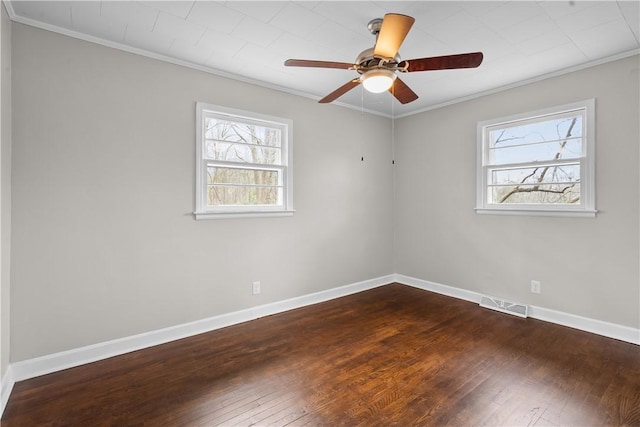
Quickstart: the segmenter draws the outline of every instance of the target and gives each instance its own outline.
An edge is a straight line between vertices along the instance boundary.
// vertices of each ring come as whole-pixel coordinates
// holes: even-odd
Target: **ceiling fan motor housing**
[[[400,58],[399,53],[396,53],[395,57],[389,58],[377,55],[374,54],[375,46],[361,52],[355,60],[356,71],[361,74],[374,69],[385,69],[395,71],[404,71],[397,66],[400,62]],[[376,37],[376,44],[383,22],[383,18],[376,18],[368,22],[367,29]]]
[[[356,66],[356,71],[361,74],[369,70],[380,68],[389,69],[394,71],[398,70],[403,71],[398,69],[398,65],[400,62],[400,55],[398,54],[393,58],[386,58],[374,55],[374,47],[363,50],[360,54],[359,54],[354,63]]]

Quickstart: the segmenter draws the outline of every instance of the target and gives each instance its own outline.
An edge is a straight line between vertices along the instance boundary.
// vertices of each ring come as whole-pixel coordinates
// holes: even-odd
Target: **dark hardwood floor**
[[[268,317],[113,358],[17,383],[2,418],[2,426],[117,426],[312,425],[451,425],[530,426],[553,425],[640,425],[640,346],[626,343],[532,319],[523,319],[485,309],[467,302],[397,284],[393,284],[354,295]]]

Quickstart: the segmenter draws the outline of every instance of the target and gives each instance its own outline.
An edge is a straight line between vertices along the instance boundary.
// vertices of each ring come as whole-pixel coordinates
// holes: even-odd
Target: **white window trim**
[[[476,183],[476,213],[481,214],[552,216],[585,217],[595,217],[597,212],[595,205],[595,99],[586,100],[560,106],[479,122],[477,126]],[[586,127],[583,137],[585,146],[586,157],[580,158],[581,178],[581,196],[579,205],[542,205],[520,204],[487,204],[487,187],[488,181],[486,161],[486,146],[485,129],[491,126],[506,125],[511,122],[539,118],[552,114],[560,114],[581,109],[585,110]]]
[[[289,119],[235,109],[201,102],[196,102],[196,165],[195,194],[196,208],[194,214],[196,220],[209,219],[248,218],[292,216],[295,212],[293,208],[293,176],[292,165],[293,153],[292,149],[293,121]],[[266,123],[283,127],[285,131],[283,135],[284,142],[282,147],[284,160],[286,158],[286,164],[276,166],[264,165],[268,168],[282,169],[284,185],[283,198],[283,205],[274,207],[268,206],[223,206],[213,209],[207,208],[206,179],[207,175],[206,170],[207,162],[204,156],[204,116],[207,112],[222,115],[227,115],[234,119]]]

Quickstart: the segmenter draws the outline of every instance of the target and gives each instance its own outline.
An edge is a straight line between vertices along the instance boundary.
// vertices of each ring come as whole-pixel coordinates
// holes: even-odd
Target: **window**
[[[247,112],[203,103],[197,103],[196,110],[197,141],[196,154],[196,219],[215,218],[293,215],[292,171],[291,167],[292,151],[292,120]]]
[[[595,216],[595,185],[594,112],[595,102],[593,99],[564,106],[478,123],[477,181],[477,213],[587,216]]]

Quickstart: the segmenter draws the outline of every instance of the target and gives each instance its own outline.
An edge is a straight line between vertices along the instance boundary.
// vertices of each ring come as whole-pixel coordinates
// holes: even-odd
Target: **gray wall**
[[[0,378],[4,378],[10,361],[10,264],[11,242],[11,22],[3,4],[0,8],[0,107]]]
[[[319,105],[315,101],[130,54],[15,23],[13,29],[13,197],[12,293],[11,298],[12,362],[157,329],[383,276],[393,273],[392,222],[392,177],[388,119],[333,106]],[[195,106],[196,100],[293,119],[294,123],[294,217],[280,218],[194,221]],[[251,296],[251,281],[262,281],[262,295]]]
[[[13,142],[12,182],[2,181],[4,216],[6,186],[12,191],[11,301],[11,358],[14,362],[196,320],[386,275],[392,272],[633,327],[640,327],[639,260],[639,140],[638,57],[625,59],[396,121],[396,195],[390,163],[390,120],[223,78],[13,23],[12,46]],[[563,104],[592,97],[597,101],[597,219],[478,215],[474,213],[476,121]],[[191,214],[194,208],[194,128],[196,100],[290,118],[294,121],[294,189],[296,214],[289,218],[195,221]],[[528,292],[530,279],[542,281],[542,294],[534,296]],[[251,281],[262,281],[263,294],[251,296]],[[3,329],[7,293],[3,279]]]
[[[640,324],[639,207],[639,57],[635,56],[447,107],[397,120],[397,190],[395,196],[396,272],[421,279],[569,313],[638,328]],[[479,215],[475,213],[476,123],[481,121],[568,103],[590,98],[596,98],[596,196],[599,213],[595,219],[516,216]],[[530,294],[531,279],[542,281],[542,294]]]

